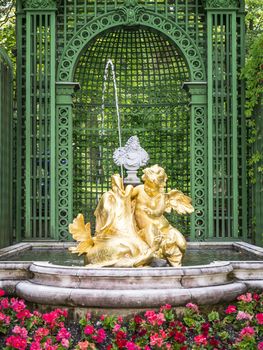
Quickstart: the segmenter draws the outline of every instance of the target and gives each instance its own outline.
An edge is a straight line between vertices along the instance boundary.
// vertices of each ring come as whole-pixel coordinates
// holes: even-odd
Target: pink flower
[[[157,345],[157,346],[161,347],[163,344],[163,339],[158,333],[154,333],[151,337],[150,335],[150,345],[153,346]]]
[[[116,323],[113,329],[113,332],[117,332],[121,327],[121,325],[117,323],[117,325]]]
[[[0,297],[4,296],[5,295],[5,291],[2,289],[0,289]]]
[[[6,324],[10,324],[10,316],[6,316],[4,313],[0,312],[0,322],[2,322]]]
[[[41,313],[36,310],[34,312],[33,310],[33,315],[37,317],[41,317],[42,316]]]
[[[26,306],[23,300],[19,300],[15,298],[11,298],[11,307],[15,312],[19,312],[25,309],[26,307]]]
[[[91,314],[92,313],[88,312],[86,314],[86,319],[87,321],[91,319]]]
[[[227,314],[235,313],[237,310],[235,305],[229,305],[225,311],[226,315]]]
[[[237,296],[237,300],[245,302],[251,302],[252,300],[252,295],[251,293],[247,293],[242,295],[238,297]]]
[[[137,350],[138,348],[138,346],[132,342],[127,342],[126,345],[127,350]]]
[[[158,325],[162,325],[165,321],[165,318],[163,313],[158,313],[157,316],[157,323]]]
[[[257,348],[257,350],[263,350],[263,342],[259,342],[261,343],[258,343]]]
[[[35,341],[31,343],[30,350],[42,350],[41,344],[37,341]]]
[[[77,345],[79,350],[87,350],[92,348],[90,343],[87,341],[82,341],[84,342],[79,342]]]
[[[260,313],[256,314],[256,317],[258,324],[263,325],[263,313]]]
[[[253,317],[254,316],[246,312],[240,311],[239,311],[236,317],[237,320],[251,320]]]
[[[15,349],[21,350],[25,350],[27,346],[27,340],[19,336],[16,336],[12,335],[6,339],[6,345],[14,348]]]
[[[188,303],[187,305],[186,303],[186,308],[188,308],[197,313],[199,313],[199,309],[197,305],[193,303]]]
[[[6,317],[6,315],[5,314],[0,312],[0,321],[5,321]]]
[[[160,311],[163,312],[165,310],[169,310],[173,307],[169,304],[164,304],[166,305],[161,306]]]
[[[0,308],[5,309],[9,307],[9,302],[8,298],[3,298],[2,300],[1,298],[0,304]]]
[[[117,322],[122,323],[123,321],[123,317],[122,316],[118,316],[117,321]]]
[[[242,329],[240,333],[240,335],[239,333],[241,339],[245,337],[249,337],[249,338],[254,336],[255,334],[254,328],[252,327],[246,327]]]
[[[15,334],[19,335],[23,338],[27,338],[28,332],[26,329],[27,328],[16,326],[15,326],[12,331]]]
[[[69,340],[64,338],[61,340],[61,345],[66,348],[69,348]]]
[[[150,324],[154,324],[152,325],[156,324],[157,319],[157,315],[156,315],[155,311],[151,310],[149,310],[145,312],[145,316]]]
[[[35,331],[34,340],[37,341],[41,341],[43,337],[47,336],[48,334],[49,336],[49,330],[46,328],[41,327],[39,328]]]
[[[92,325],[87,325],[84,329],[84,333],[85,335],[89,335],[93,334],[95,329],[94,328]]]
[[[63,327],[63,328],[60,329],[56,337],[57,342],[58,341],[61,341],[63,339],[69,339],[71,337],[71,333],[67,331],[67,329]]]
[[[202,334],[196,336],[195,335],[194,340],[197,345],[206,345],[208,344],[206,336],[205,336]]]

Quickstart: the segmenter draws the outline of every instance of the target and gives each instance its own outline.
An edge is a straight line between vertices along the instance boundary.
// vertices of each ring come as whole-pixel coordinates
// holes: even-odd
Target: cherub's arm
[[[136,198],[137,197],[139,193],[139,189],[138,186],[136,187],[134,187],[132,191],[131,198],[132,200]]]

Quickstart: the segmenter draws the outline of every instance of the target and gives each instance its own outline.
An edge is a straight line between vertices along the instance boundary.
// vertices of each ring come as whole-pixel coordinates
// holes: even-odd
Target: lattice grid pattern
[[[13,218],[12,211],[13,213],[12,202],[12,121],[12,110],[13,106],[12,89],[13,78],[11,65],[5,52],[0,47],[0,138],[1,142],[0,153],[0,230],[1,234],[0,241],[0,247],[10,244],[12,237],[13,223],[12,225]]]
[[[46,238],[50,237],[50,155],[51,151],[50,138],[50,93],[50,64],[50,14],[40,15],[33,13],[30,18],[31,22],[32,33],[30,39],[30,52],[27,51],[27,59],[30,58],[31,70],[27,77],[27,84],[30,85],[30,96],[31,104],[27,111],[27,118],[26,122],[28,135],[30,132],[30,145],[27,151],[26,160],[27,164],[30,168],[30,174],[27,174],[26,183],[27,218],[28,222],[26,230],[27,237],[38,238]]]
[[[57,24],[58,46],[59,53],[61,53],[64,46],[83,25],[89,22],[92,18],[97,17],[122,6],[126,2],[123,0],[110,1],[102,0],[95,1],[91,0],[62,0],[61,4],[58,8],[58,12],[57,16],[58,20]],[[170,19],[179,25],[191,36],[204,54],[205,56],[205,49],[204,45],[205,41],[205,13],[202,1],[198,0],[162,0],[164,1],[157,0],[149,1],[139,0],[137,5],[142,5],[144,7]]]
[[[108,79],[105,103],[105,119],[103,128],[101,117],[101,105],[104,68],[108,58],[112,59],[116,67],[116,73],[120,106],[123,144],[131,136],[135,134],[139,136],[142,145],[150,154],[152,164],[158,163],[167,170],[169,180],[168,187],[173,188],[177,187],[190,195],[190,134],[190,117],[188,105],[189,99],[186,92],[182,88],[182,83],[188,80],[189,76],[185,62],[173,44],[156,32],[138,27],[127,27],[109,31],[93,40],[80,58],[75,75],[75,81],[80,81],[81,89],[76,95],[73,122],[73,182],[73,206],[74,214],[84,212],[88,220],[93,220],[92,214],[102,193],[109,188],[110,175],[119,170],[114,164],[112,158],[113,152],[118,146],[117,124],[116,109],[114,99],[113,82]],[[185,218],[173,217],[177,227],[185,233],[189,233],[189,220]]]
[[[233,103],[231,99],[233,95],[233,77],[232,58],[231,54],[232,50],[231,44],[233,39],[231,27],[232,15],[222,13],[213,16],[213,92],[213,151],[213,199],[214,221],[214,238],[226,237],[230,238],[237,234],[234,230],[234,219],[235,215],[234,210],[234,182],[236,181],[233,169],[235,160],[233,153],[233,148],[238,145],[234,141],[233,114]]]

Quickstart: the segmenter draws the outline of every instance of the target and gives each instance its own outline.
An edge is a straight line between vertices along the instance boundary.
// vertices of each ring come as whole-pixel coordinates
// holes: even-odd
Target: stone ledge
[[[215,286],[203,288],[193,288],[189,289],[179,288],[169,289],[121,290],[101,290],[62,288],[38,285],[32,283],[28,281],[17,283],[16,290],[16,294],[30,302],[49,305],[88,307],[117,308],[141,308],[158,307],[167,303],[176,306],[184,305],[189,302],[193,301],[201,305],[208,304],[214,304],[232,300],[240,294],[244,293],[247,289],[245,283],[237,282],[232,283],[221,286]]]

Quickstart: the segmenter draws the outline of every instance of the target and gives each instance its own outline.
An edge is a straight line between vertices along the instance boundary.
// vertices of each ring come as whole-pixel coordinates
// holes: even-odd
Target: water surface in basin
[[[208,264],[214,261],[262,261],[262,257],[252,254],[247,253],[241,250],[227,249],[210,249],[205,248],[201,249],[188,249],[183,260],[183,266],[203,265]],[[73,254],[66,250],[60,249],[57,250],[53,249],[46,250],[42,249],[29,249],[20,252],[14,255],[8,257],[4,257],[0,258],[0,261],[47,261],[51,263],[59,265],[72,266],[84,266],[84,261],[83,257],[78,257],[77,255]]]

